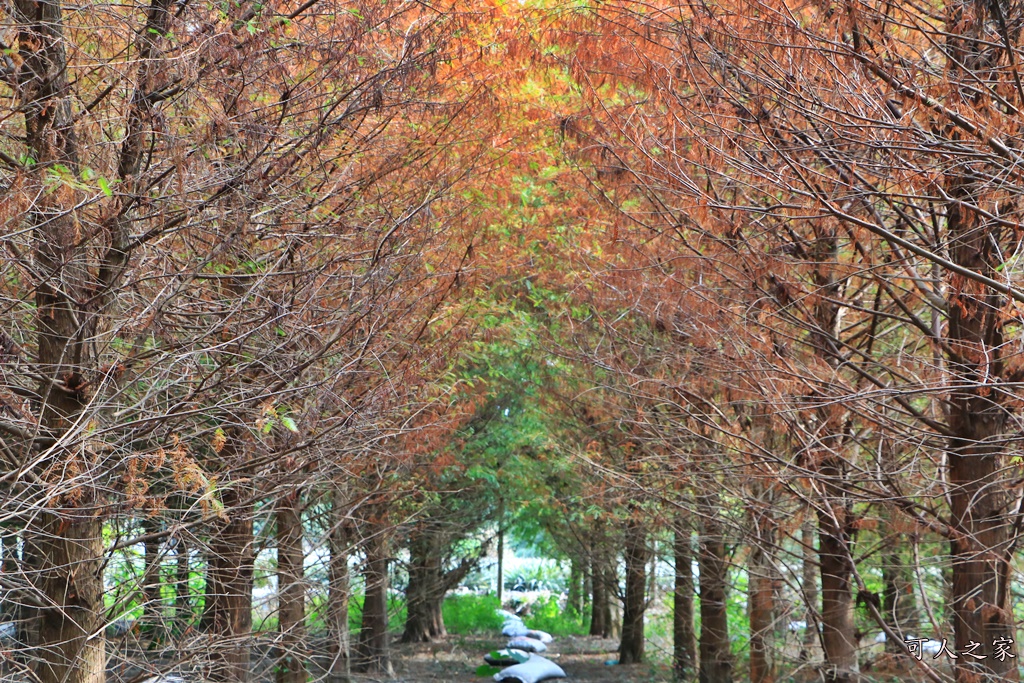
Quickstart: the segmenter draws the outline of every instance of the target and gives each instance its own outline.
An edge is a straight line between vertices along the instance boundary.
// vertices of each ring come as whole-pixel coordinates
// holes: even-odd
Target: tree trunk
[[[253,562],[253,509],[251,503],[245,503],[237,485],[223,488],[222,499],[229,521],[219,523],[209,543],[204,610],[200,626],[211,635],[215,646],[211,656],[212,668],[209,679],[223,683],[246,683],[249,679],[252,614]]]
[[[973,683],[979,675],[988,674],[1002,680],[1018,680],[1017,660],[1009,657],[1000,662],[996,655],[1000,642],[1007,648],[1014,641],[1015,630],[1010,601],[1011,569],[1007,551],[1010,546],[1012,517],[1008,513],[1009,494],[1002,483],[1005,476],[995,457],[972,453],[986,448],[975,442],[962,444],[961,453],[950,453],[950,478],[952,486],[952,517],[955,528],[964,537],[952,541],[952,603],[956,650],[963,651],[973,642],[982,644],[973,654],[987,656],[985,660],[964,661],[967,657],[956,660],[957,683]]]
[[[573,557],[570,560],[570,571],[566,609],[571,614],[575,616],[581,614],[583,605],[582,591],[583,587],[582,564],[577,558]]]
[[[409,586],[406,590],[406,627],[402,630],[400,643],[430,643],[433,639],[430,633],[430,620],[427,593],[429,580],[426,576],[427,570],[422,566],[417,566],[416,556],[413,552],[413,561],[409,568]]]
[[[771,655],[775,605],[774,601],[776,577],[772,554],[775,540],[774,520],[771,515],[770,502],[752,501],[751,513],[754,536],[749,555],[748,578],[750,621],[750,683],[772,683],[776,677]]]
[[[801,527],[801,544],[803,553],[801,586],[805,608],[804,613],[804,620],[805,626],[802,639],[802,647],[799,659],[803,661],[810,661],[816,659],[814,655],[820,646],[819,637],[820,632],[818,628],[819,618],[817,611],[818,600],[817,577],[818,572],[814,539],[814,521],[810,518],[806,518]]]
[[[162,559],[160,539],[150,538],[144,543],[145,555],[145,571],[143,579],[144,609],[141,627],[142,633],[149,638],[151,648],[156,646],[163,642],[166,632],[161,595],[161,569]],[[146,534],[155,534],[161,529],[157,520],[148,518],[143,521],[143,527]]]
[[[622,617],[621,608],[622,600],[620,596],[619,590],[617,569],[613,567],[607,567],[606,579],[609,583],[608,596],[608,638],[615,639],[621,639]]]
[[[39,624],[41,617],[40,611],[35,603],[25,600],[19,602],[16,606],[17,613],[16,636],[18,642],[26,646],[15,653],[16,661],[27,669],[35,665],[31,657],[30,648],[36,647],[39,641]],[[42,567],[42,562],[40,556],[41,549],[37,547],[35,539],[38,530],[31,526],[26,526],[21,533],[21,544],[20,567],[24,576],[29,577],[36,575]]]
[[[723,529],[718,518],[717,500],[708,500],[703,507],[698,561],[699,569],[701,627],[699,646],[699,683],[732,683],[733,661],[729,636],[726,599],[727,579],[726,549]]]
[[[812,458],[820,478],[823,495],[818,509],[819,553],[822,607],[821,611],[822,643],[827,666],[825,676],[827,682],[849,681],[857,673],[856,642],[853,616],[854,598],[852,587],[852,504],[846,488],[846,478],[849,467],[843,453],[845,438],[841,414],[828,403],[824,403],[815,411],[820,425],[817,429],[819,434]],[[820,295],[815,305],[811,342],[817,356],[825,363],[835,367],[841,355],[833,340],[839,336],[841,281],[835,272],[839,256],[839,247],[835,227],[827,223],[814,224],[815,236],[812,253],[816,265],[814,276]]]
[[[99,469],[95,452],[77,436],[66,434],[70,426],[77,425],[89,401],[86,372],[92,369],[88,324],[90,316],[81,305],[92,297],[89,288],[92,283],[76,210],[80,195],[70,189],[46,193],[34,206],[28,221],[32,228],[33,272],[39,275],[35,285],[36,372],[40,375],[38,389],[39,433],[56,441],[38,465],[45,481],[47,469],[88,473]],[[105,649],[102,625],[102,504],[94,481],[81,480],[51,487],[42,498],[51,500],[26,528],[26,539],[31,545],[32,582],[44,607],[27,611],[28,623],[24,634],[32,639],[35,677],[42,683],[102,683],[105,676]],[[24,114],[25,137],[34,160],[25,182],[37,183],[41,192],[46,183],[46,173],[58,163],[77,176],[79,168],[62,10],[60,0],[15,0],[13,16],[17,23],[18,81],[11,91],[21,99],[15,108]]]
[[[304,573],[303,531],[301,515],[301,495],[297,490],[281,496],[277,504],[276,516],[277,564],[279,616],[279,636],[278,643],[281,655],[276,667],[276,683],[306,683],[307,677],[305,663],[307,657],[305,637],[305,596]]]
[[[41,683],[102,683],[105,677],[105,638],[103,630],[103,493],[106,482],[96,480],[104,471],[95,448],[77,432],[89,422],[84,411],[104,404],[89,392],[104,382],[95,381],[98,320],[107,311],[126,264],[129,232],[134,226],[129,205],[122,204],[100,230],[85,230],[77,212],[85,195],[64,182],[57,188],[48,181],[53,170],[62,166],[71,178],[81,174],[71,84],[61,0],[15,0],[12,12],[5,8],[16,26],[19,64],[7,77],[23,117],[25,140],[33,163],[25,167],[25,182],[40,189],[27,220],[32,230],[32,273],[35,296],[34,328],[36,344],[34,370],[38,377],[38,394],[32,399],[38,411],[36,433],[51,444],[37,463],[41,481],[54,485],[42,491],[45,504],[26,530],[34,572],[31,579],[44,607],[27,612],[36,679]],[[118,174],[130,196],[151,131],[148,75],[156,68],[153,46],[163,33],[170,0],[154,0],[131,51],[138,64],[119,153]],[[62,473],[78,473],[61,482]]]
[[[41,560],[35,578],[35,586],[53,602],[34,611],[36,620],[33,636],[37,639],[33,653],[35,673],[40,683],[102,683],[105,679],[105,641],[103,636],[102,597],[103,593],[102,570],[102,524],[96,516],[85,510],[74,510],[81,515],[41,513],[31,535],[31,554]]]
[[[1015,628],[1010,600],[1011,560],[1014,533],[1007,445],[1017,430],[1007,419],[1014,409],[1005,403],[1016,391],[1004,386],[1008,373],[1002,355],[1006,347],[1005,326],[1012,318],[1006,311],[1006,297],[991,288],[953,273],[947,276],[948,343],[953,352],[948,364],[951,390],[945,405],[951,435],[947,448],[949,489],[951,504],[952,606],[956,651],[964,651],[972,641],[981,645],[972,652],[986,659],[961,656],[954,662],[957,683],[970,683],[987,678],[1013,682],[1019,679],[1018,658],[996,656],[1000,647],[1013,643]],[[1002,48],[994,52],[986,42],[993,26],[1000,26],[1007,44],[1018,41],[1022,16],[1020,5],[1002,0],[953,0],[946,4],[946,51],[949,56],[950,97],[960,106],[977,108],[973,116],[987,116],[995,100],[975,90],[975,84],[993,82],[1014,65]],[[944,192],[950,199],[945,207],[950,260],[989,278],[1006,279],[1002,269],[1018,238],[973,206],[997,212],[1011,200],[983,177],[986,172],[961,163],[951,164],[944,179]],[[959,132],[950,131],[950,145],[960,144]],[[1024,105],[1015,95],[1014,108]]]
[[[619,649],[619,664],[642,663],[644,656],[644,615],[646,607],[646,566],[650,555],[643,523],[632,518],[627,526],[625,540],[625,569],[626,573],[622,633]]]
[[[674,679],[679,683],[691,681],[696,670],[696,653],[693,606],[694,588],[692,565],[693,559],[691,543],[691,531],[686,519],[677,519],[674,542],[675,575],[673,623],[674,648],[673,653],[673,667]]]
[[[347,683],[350,679],[350,640],[348,603],[350,598],[349,562],[349,524],[344,509],[343,491],[337,487],[333,493],[332,510],[332,525],[330,535],[330,555],[328,609],[329,651],[331,658],[329,678],[330,683]]]
[[[436,530],[424,529],[413,533],[409,545],[410,558],[409,569],[409,581],[406,594],[407,616],[401,642],[429,642],[446,635],[441,609],[445,592],[440,539]]]
[[[498,536],[497,559],[497,566],[496,589],[498,603],[500,608],[503,603],[504,579],[504,529],[499,529]]]
[[[610,586],[610,570],[606,565],[604,545],[600,542],[595,544],[592,555],[593,597],[591,607],[591,614],[590,635],[602,637],[611,637],[611,610],[609,590]]]
[[[583,576],[582,599],[580,614],[583,615],[591,608],[593,592],[593,567],[590,558],[592,551],[589,542],[585,547],[583,556],[580,560],[582,567]]]
[[[389,676],[393,675],[390,659],[388,636],[388,616],[387,593],[388,584],[386,544],[379,534],[371,534],[365,543],[366,560],[364,571],[365,590],[361,624],[356,646],[356,655],[352,670],[362,673]]]
[[[826,681],[844,682],[853,680],[857,672],[856,644],[854,618],[854,598],[852,590],[852,564],[850,560],[850,525],[852,521],[852,512],[840,498],[833,498],[831,509],[819,511],[819,546],[818,550],[821,581],[821,603],[822,643],[827,666]],[[826,476],[837,476],[837,472],[823,465],[822,470]]]

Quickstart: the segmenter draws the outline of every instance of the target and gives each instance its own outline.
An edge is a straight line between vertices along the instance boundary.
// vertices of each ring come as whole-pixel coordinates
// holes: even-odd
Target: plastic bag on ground
[[[553,636],[544,631],[534,630],[526,630],[525,636],[538,640],[546,644],[552,642]]]
[[[526,627],[522,622],[509,621],[504,624],[501,632],[503,636],[512,637],[526,636],[529,630]]]
[[[519,637],[514,637],[508,642],[507,647],[513,649],[518,649],[533,653],[541,653],[547,651],[547,646],[542,641],[524,636]]]
[[[556,663],[532,653],[528,662],[509,667],[494,675],[494,681],[501,681],[514,680],[522,683],[537,683],[544,680],[555,678],[565,678],[566,674]]]

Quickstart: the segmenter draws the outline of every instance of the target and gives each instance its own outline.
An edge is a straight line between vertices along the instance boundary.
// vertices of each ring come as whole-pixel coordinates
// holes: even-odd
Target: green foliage
[[[442,607],[442,615],[448,632],[460,635],[475,635],[486,634],[491,635],[500,632],[504,619],[496,612],[501,607],[496,597],[492,596],[464,595],[455,595],[445,598]]]
[[[576,615],[570,611],[561,609],[555,596],[551,596],[533,604],[530,611],[530,616],[525,620],[529,628],[545,631],[555,636],[576,635],[586,635],[589,630],[589,619],[584,616]]]
[[[503,623],[502,617],[498,614],[499,604],[495,596],[453,595],[445,599],[442,609],[445,625],[449,633],[460,635],[493,635],[499,633]],[[575,615],[561,609],[555,596],[551,596],[532,604],[526,623],[529,628],[546,631],[554,635],[585,635],[589,629],[589,622],[586,618]]]
[[[656,665],[671,665],[672,657],[674,600],[671,591],[662,592],[660,603],[649,604],[645,617],[645,636],[648,642],[647,655],[648,663]],[[699,614],[696,620],[699,624]]]
[[[730,573],[730,578],[726,603],[726,608],[729,631],[733,654],[738,657],[744,657],[748,654],[749,644],[749,613],[747,604],[748,588],[748,573],[743,569],[733,569]]]

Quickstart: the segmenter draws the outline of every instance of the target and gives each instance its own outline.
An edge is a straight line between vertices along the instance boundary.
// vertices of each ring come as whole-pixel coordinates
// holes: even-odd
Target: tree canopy
[[[1019,547],[1024,529],[1022,200],[1023,4],[1007,0],[920,2],[774,0],[412,3],[404,0],[88,1],[10,0],[0,12],[0,677],[44,683],[99,683],[187,671],[214,682],[335,680],[394,673],[390,644],[443,640],[445,596],[493,567],[499,608],[508,548],[526,546],[566,567],[559,625],[616,641],[621,666],[651,660],[652,615],[671,610],[673,650],[654,675],[712,683],[817,676],[830,683],[885,676],[963,683],[1018,680]],[[273,618],[259,615],[262,585],[271,585]]]

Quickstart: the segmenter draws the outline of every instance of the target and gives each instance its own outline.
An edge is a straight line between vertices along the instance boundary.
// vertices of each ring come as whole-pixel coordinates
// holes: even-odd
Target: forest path
[[[477,676],[476,669],[484,663],[483,654],[504,647],[508,639],[500,636],[467,636],[451,635],[435,643],[411,644],[397,643],[397,634],[392,634],[391,657],[395,673],[394,679],[352,674],[351,683],[491,683],[491,676]],[[605,662],[616,659],[617,640],[589,637],[558,636],[543,655],[563,668],[566,674],[565,683],[667,683],[672,679],[666,665],[607,666]],[[107,653],[113,655],[106,683],[135,683],[161,670],[173,670],[174,664],[147,655],[143,650],[135,649],[130,653]],[[273,683],[274,679],[267,653],[267,647],[253,657],[251,683]],[[146,683],[202,683],[202,676],[198,673],[176,672]],[[311,664],[312,681],[324,681],[322,657],[315,657],[319,666]],[[311,643],[313,653],[324,652],[326,647],[323,641],[315,641]],[[6,678],[0,673],[0,683],[21,680]],[[141,661],[147,661],[145,675],[139,667]],[[122,656],[124,664],[116,662]]]
[[[506,639],[499,636],[493,637],[463,636],[452,635],[439,642],[424,644],[397,644],[393,646],[392,659],[396,672],[395,682],[406,683],[430,682],[435,683],[487,683],[491,677],[476,676],[475,669],[482,664],[484,653],[504,647]],[[670,677],[667,668],[649,665],[622,666],[608,666],[604,662],[615,659],[618,641],[593,637],[564,637],[556,637],[545,656],[557,663],[567,673],[566,683],[630,683],[668,681]]]

